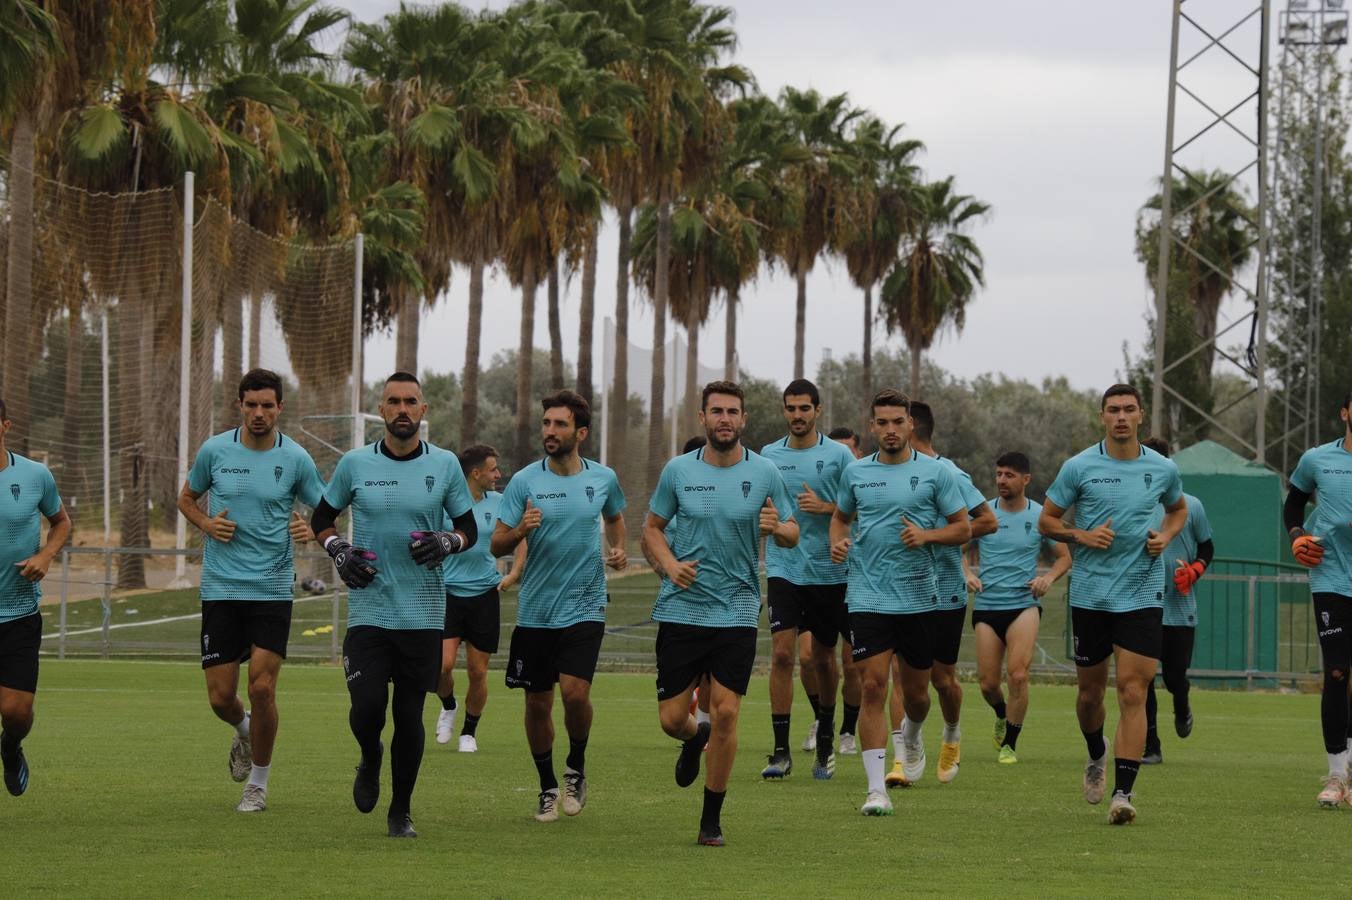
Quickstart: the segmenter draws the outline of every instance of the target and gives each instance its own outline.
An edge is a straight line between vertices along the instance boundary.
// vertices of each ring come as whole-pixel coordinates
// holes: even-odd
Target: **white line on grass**
[[[106,627],[110,630],[150,626],[201,618],[201,611],[179,616],[167,617],[152,620],[111,624]],[[103,625],[94,627],[65,632],[66,637],[77,636],[103,632]],[[293,604],[327,599],[332,600],[333,595],[326,594],[297,598],[293,600]],[[60,637],[59,633],[46,636],[48,640],[56,639]]]

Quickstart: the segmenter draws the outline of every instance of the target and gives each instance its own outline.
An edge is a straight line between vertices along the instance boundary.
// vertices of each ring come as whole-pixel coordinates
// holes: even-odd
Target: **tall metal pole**
[[[110,365],[108,311],[105,303],[101,316],[101,376],[102,450],[102,474],[104,546],[111,546],[111,485],[110,394],[109,375]]]
[[[1268,251],[1270,220],[1267,207],[1269,202],[1267,129],[1268,123],[1267,98],[1268,94],[1270,10],[1266,3],[1261,11],[1258,110],[1258,199],[1257,219],[1259,226],[1257,253],[1258,258],[1256,326],[1257,338],[1256,356],[1257,384],[1256,390],[1255,459],[1260,463],[1266,462],[1267,352],[1267,329],[1269,300]]]
[[[364,445],[364,432],[362,416],[362,394],[364,379],[362,352],[363,348],[362,288],[364,255],[364,234],[358,233],[355,238],[354,247],[354,268],[351,346],[352,372],[350,403],[352,449],[356,449]]]
[[[1177,83],[1180,18],[1182,0],[1173,0],[1164,164],[1161,191],[1161,202],[1155,295],[1154,371],[1151,406],[1151,431],[1155,434],[1163,434],[1165,348],[1170,246],[1172,238],[1172,196],[1175,115]]]
[[[1322,418],[1320,390],[1320,342],[1322,331],[1322,223],[1323,159],[1323,140],[1324,88],[1323,71],[1326,53],[1322,43],[1313,47],[1315,75],[1315,109],[1312,166],[1312,188],[1311,235],[1309,286],[1311,339],[1308,352],[1311,354],[1307,363],[1313,395],[1308,408],[1308,418],[1311,423],[1311,447],[1323,440],[1320,425]],[[1323,38],[1325,19],[1321,8],[1316,23],[1316,34]]]
[[[184,176],[182,273],[179,384],[179,417],[176,488],[186,482],[188,469],[188,445],[190,438],[190,374],[192,331],[192,304],[194,191],[195,175],[189,170]],[[186,520],[180,515],[175,517],[175,546],[180,552],[175,558],[175,578],[172,586],[178,589],[189,586],[186,577],[186,559],[182,552],[186,549]]]

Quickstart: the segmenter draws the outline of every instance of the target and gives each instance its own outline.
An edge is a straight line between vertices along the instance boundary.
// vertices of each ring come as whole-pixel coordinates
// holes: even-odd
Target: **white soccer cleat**
[[[1348,794],[1347,781],[1343,778],[1332,774],[1325,776],[1322,783],[1323,787],[1317,798],[1318,805],[1322,808],[1331,809],[1337,809],[1347,798]]]
[[[1105,792],[1106,776],[1106,755],[1101,759],[1088,761],[1085,766],[1082,784],[1083,798],[1091,805],[1101,803]]]
[[[252,768],[251,747],[251,742],[249,738],[240,736],[236,734],[232,742],[229,757],[229,767],[232,780],[236,782],[244,782],[249,776]]]
[[[439,744],[445,744],[449,743],[453,734],[457,710],[452,710],[442,709],[439,714],[436,727],[436,742]]]
[[[266,791],[264,787],[249,783],[244,789],[242,797],[236,808],[236,812],[260,812],[266,810],[267,806]]]
[[[557,821],[559,817],[558,808],[559,790],[555,788],[539,792],[537,810],[534,815],[535,821],[546,823]]]
[[[926,768],[927,759],[923,744],[918,741],[913,745],[903,742],[901,748],[902,786],[911,786],[915,784],[922,778]]]
[[[566,769],[563,776],[564,788],[561,806],[564,813],[569,816],[577,816],[585,806],[587,797],[587,780],[583,774],[571,769]]]
[[[814,720],[811,725],[807,735],[804,739],[802,746],[803,752],[810,752],[815,751],[817,744],[817,722]]]
[[[474,753],[478,752],[477,740],[475,736],[462,734],[459,738],[458,747],[458,752],[465,753]]]
[[[1136,819],[1136,810],[1131,801],[1131,795],[1118,792],[1115,792],[1111,798],[1108,816],[1108,823],[1114,825],[1124,825],[1131,824]]]
[[[856,738],[854,734],[841,734],[839,737],[838,754],[843,755],[858,755],[858,750]]]
[[[889,816],[893,814],[893,803],[884,791],[870,791],[867,795],[864,803],[860,808],[860,813],[865,816]]]

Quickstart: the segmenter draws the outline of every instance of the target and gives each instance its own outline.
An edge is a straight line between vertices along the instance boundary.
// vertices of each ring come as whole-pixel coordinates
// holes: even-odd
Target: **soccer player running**
[[[1352,748],[1352,725],[1349,721],[1349,672],[1352,668],[1352,393],[1346,395],[1339,413],[1346,429],[1342,437],[1304,452],[1291,476],[1283,516],[1296,560],[1310,569],[1309,578],[1324,669],[1321,705],[1321,721],[1329,768],[1317,800],[1321,807],[1333,809],[1349,801],[1350,755]],[[1313,499],[1317,503],[1307,519],[1306,507]]]
[[[858,459],[863,455],[858,435],[850,428],[843,426],[837,426],[828,433],[829,438],[843,444],[851,453],[854,458]]]
[[[490,656],[498,650],[500,626],[500,592],[518,583],[525,558],[526,543],[519,544],[506,578],[499,572],[487,538],[478,541],[470,551],[446,559],[441,567],[446,588],[446,615],[443,629],[441,673],[437,692],[442,704],[435,731],[437,744],[448,744],[453,736],[457,707],[454,689],[453,671],[461,643],[466,645],[466,667],[469,685],[465,698],[466,713],[458,744],[458,752],[478,752],[476,732],[487,700],[487,667]],[[460,451],[459,461],[472,497],[476,526],[485,535],[492,535],[502,495],[495,490],[501,474],[498,464],[499,453],[489,445],[477,444]]]
[[[783,548],[769,541],[766,551],[769,621],[772,638],[770,693],[774,749],[761,776],[767,779],[783,778],[793,770],[788,738],[793,690],[792,675],[798,632],[811,637],[811,656],[803,672],[812,671],[811,684],[818,693],[808,695],[814,714],[815,746],[814,779],[831,779],[835,766],[834,752],[835,696],[840,673],[833,662],[836,643],[849,629],[845,603],[846,565],[830,560],[829,529],[836,491],[845,467],[855,460],[847,448],[816,430],[821,404],[817,387],[806,379],[796,379],[784,389],[782,399],[788,435],[763,447],[759,454],[776,465],[794,501],[788,511],[799,525],[800,538],[795,547]]]
[[[560,804],[565,815],[578,816],[587,802],[585,758],[593,717],[590,691],[604,634],[604,620],[608,600],[605,566],[620,571],[627,567],[623,511],[626,502],[614,470],[581,456],[578,449],[590,431],[591,411],[586,399],[567,389],[543,398],[542,439],[545,457],[520,469],[511,479],[502,499],[492,541],[492,552],[499,557],[511,554],[523,539],[529,542],[509,652],[506,686],[526,691],[524,724],[527,741],[538,772],[540,787],[535,819],[541,822],[557,821]],[[555,683],[562,696],[569,751],[565,764],[562,803],[553,761],[555,731],[552,716]],[[602,521],[608,550],[602,549]]]
[[[1186,524],[1188,513],[1177,468],[1170,460],[1143,446],[1137,438],[1144,414],[1141,396],[1134,386],[1116,383],[1102,395],[1100,416],[1106,438],[1066,461],[1047,492],[1037,526],[1042,535],[1072,546],[1074,573],[1070,586],[1071,621],[1078,685],[1076,712],[1088,751],[1082,786],[1085,801],[1095,805],[1103,799],[1108,750],[1103,734],[1109,657],[1115,658],[1119,717],[1114,746],[1115,778],[1108,819],[1112,825],[1129,824],[1137,817],[1131,796],[1145,742],[1145,704],[1149,683],[1154,677],[1162,646],[1163,596],[1166,574],[1161,555]],[[1073,505],[1076,514],[1073,526],[1064,525],[1062,518]],[[1163,504],[1166,515],[1157,522],[1156,507]]]
[[[12,796],[21,796],[29,785],[30,769],[21,745],[33,726],[43,620],[38,608],[42,593],[40,583],[72,532],[72,523],[65,511],[53,475],[44,465],[5,449],[5,436],[12,427],[4,401],[0,398],[0,531],[6,538],[0,545],[0,759],[5,787]],[[45,516],[50,526],[44,543],[41,533],[41,521]]]
[[[293,545],[313,538],[309,525],[293,509],[297,502],[313,508],[320,502],[325,486],[309,453],[276,427],[284,406],[282,378],[270,370],[253,369],[244,375],[237,388],[241,425],[211,437],[200,446],[176,504],[184,517],[204,534],[201,582],[201,661],[210,705],[216,716],[235,730],[229,756],[230,775],[237,782],[247,781],[236,811],[255,812],[266,810],[270,767],[279,724],[276,689],[281,666],[286,656],[292,614],[294,571]],[[248,712],[238,693],[240,663],[248,660]],[[207,512],[201,511],[197,501],[208,494]]]
[[[1186,673],[1191,663],[1195,639],[1197,605],[1191,589],[1203,575],[1214,557],[1212,531],[1202,503],[1198,498],[1185,492],[1183,496],[1188,510],[1187,524],[1164,551],[1165,567],[1173,566],[1172,573],[1165,583],[1161,666],[1164,686],[1172,694],[1175,732],[1179,738],[1187,738],[1192,732],[1194,721],[1189,701],[1190,684]],[[1157,727],[1158,702],[1153,677],[1149,685],[1146,703],[1147,731],[1143,764],[1162,764],[1162,750]],[[1170,445],[1162,437],[1151,437],[1141,443],[1163,456],[1170,457]],[[1156,511],[1157,519],[1162,519],[1163,509]]]
[[[917,730],[928,714],[930,673],[936,634],[947,626],[947,615],[938,592],[933,549],[938,546],[960,546],[972,536],[969,512],[952,469],[911,446],[912,425],[909,399],[899,391],[884,389],[872,398],[870,426],[879,451],[850,464],[842,477],[830,530],[833,561],[849,563],[847,600],[854,658],[860,669],[863,696],[858,728],[869,789],[860,813],[872,816],[890,815],[893,809],[884,778],[887,725],[884,709],[894,654],[901,656],[907,718]],[[851,524],[857,520],[858,528],[852,535]]]
[[[968,544],[967,588],[976,592],[971,619],[976,640],[978,680],[983,697],[995,712],[994,742],[1001,765],[1017,763],[1016,747],[1029,707],[1028,673],[1037,638],[1042,610],[1040,600],[1057,580],[1070,571],[1071,557],[1068,547],[1043,537],[1036,529],[1042,506],[1025,495],[1032,475],[1028,457],[1020,452],[1007,452],[996,459],[995,480],[998,495],[993,504],[998,530]],[[1050,550],[1054,561],[1047,574],[1038,575],[1038,559],[1044,549]],[[1008,704],[1001,688],[1001,665],[1007,666]]]
[[[737,719],[755,661],[760,606],[759,545],[762,536],[785,548],[794,546],[800,536],[788,491],[776,465],[743,447],[741,438],[747,419],[742,388],[733,382],[712,381],[703,388],[700,418],[709,438],[706,447],[668,461],[663,470],[644,525],[643,542],[664,578],[652,614],[659,625],[656,645],[658,714],[663,731],[683,742],[675,768],[676,785],[686,788],[696,780],[705,744],[708,758],[698,844],[723,847],[721,812],[735,755]],[[707,674],[712,722],[698,724],[689,707],[693,690]]]
[[[967,585],[963,569],[961,546],[936,545],[933,549],[939,608],[932,616],[929,680],[938,696],[944,723],[937,776],[940,783],[950,783],[957,777],[960,763],[960,717],[963,695],[956,671],[967,604]],[[920,725],[905,712],[907,693],[904,688],[906,659],[894,659],[893,678],[894,691],[890,706],[895,762],[886,779],[888,786],[911,786],[920,779],[925,769],[926,760]],[[912,400],[909,413],[913,426],[910,445],[921,454],[936,459],[954,474],[965,505],[970,512],[973,539],[991,533],[998,527],[995,516],[980,491],[975,488],[969,475],[949,459],[938,454],[932,444],[935,422],[930,404]],[[913,672],[908,677],[918,680],[923,676]]]
[[[416,838],[410,805],[424,749],[423,709],[426,695],[437,689],[441,665],[441,638],[446,616],[446,592],[441,571],[444,560],[473,547],[478,536],[470,493],[456,455],[419,439],[419,426],[428,409],[417,378],[408,372],[395,372],[385,381],[379,410],[386,432],[378,442],[344,453],[312,518],[313,528],[349,589],[347,630],[343,644],[344,673],[350,698],[349,725],[362,753],[353,784],[353,801],[359,812],[368,814],[378,804],[384,747],[380,740],[392,694],[391,800],[386,820],[389,837]],[[352,543],[339,536],[335,524],[342,510],[352,508]],[[446,517],[451,519],[455,530],[442,530]]]

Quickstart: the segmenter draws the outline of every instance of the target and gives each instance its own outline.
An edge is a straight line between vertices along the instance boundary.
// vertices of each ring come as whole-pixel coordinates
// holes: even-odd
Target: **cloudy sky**
[[[784,84],[842,93],[927,144],[921,163],[929,177],[955,176],[958,188],[993,205],[993,215],[974,232],[986,256],[986,287],[971,305],[964,332],[942,336],[931,354],[937,362],[963,377],[992,371],[1029,379],[1065,375],[1076,387],[1103,387],[1122,369],[1122,342],[1140,347],[1150,295],[1132,248],[1136,212],[1152,191],[1163,164],[1171,4],[1156,2],[873,0],[734,0],[740,62],[751,69],[765,94],[776,94]],[[741,362],[757,376],[786,380],[792,363],[794,286],[791,278],[764,274],[743,299]],[[863,301],[838,264],[820,262],[809,281],[807,356],[810,371],[828,348],[837,357],[860,352]],[[424,320],[419,364],[423,371],[459,370],[463,366],[467,278],[458,271],[448,294],[438,299]],[[1213,51],[1189,69],[1187,84],[1219,109],[1228,109],[1255,88],[1243,68]],[[483,341],[487,353],[516,346],[520,299],[501,278],[489,284]],[[1242,165],[1247,151],[1234,132],[1221,126],[1190,148],[1188,165]],[[1188,12],[1221,32],[1255,4],[1234,0],[1192,0]],[[616,246],[611,222],[600,247],[597,310],[613,310]],[[722,309],[711,319],[701,353],[705,365],[722,365]],[[392,336],[368,343],[367,373],[389,370],[393,363]],[[578,299],[574,283],[563,315],[566,355],[576,357]],[[1256,61],[1257,32],[1255,20],[1226,40],[1238,54]],[[348,0],[357,19],[372,20],[398,7],[396,0]],[[633,342],[650,346],[652,316],[638,300],[630,321]],[[1178,133],[1199,122],[1199,109],[1184,100]],[[548,345],[542,290],[536,328],[536,347]],[[1186,28],[1181,41],[1184,59],[1204,42]],[[1253,123],[1251,103],[1233,116],[1242,128]],[[1226,316],[1242,311],[1232,302]]]

